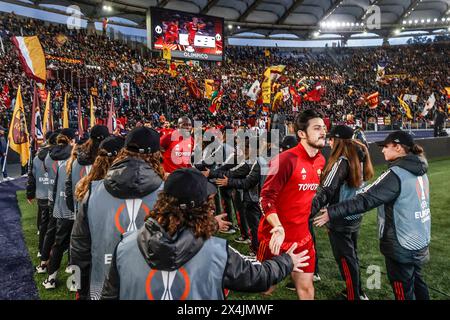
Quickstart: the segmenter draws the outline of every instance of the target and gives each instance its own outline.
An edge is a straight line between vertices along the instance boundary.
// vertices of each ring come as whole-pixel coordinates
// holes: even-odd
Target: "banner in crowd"
[[[406,102],[410,101],[416,103],[418,98],[418,96],[417,95],[405,94],[404,95],[402,100]]]
[[[262,96],[263,104],[270,105],[271,101],[271,67],[268,67],[264,73],[264,78],[263,82],[261,86],[262,92]]]
[[[220,108],[222,101],[223,94],[223,90],[220,91],[220,92],[216,90],[216,91],[213,92],[211,99],[210,105],[208,109],[211,114],[216,115],[217,112]]]
[[[199,99],[201,98],[201,91],[196,80],[195,79],[191,77],[186,81],[189,91],[189,92],[194,98]]]
[[[9,87],[6,83],[3,87],[1,95],[1,101],[3,105],[7,108],[10,108],[11,104],[11,101],[9,97]]]
[[[62,124],[63,128],[69,128],[69,120],[68,107],[67,103],[68,93],[65,93],[64,97],[63,114],[63,122]]]
[[[48,54],[46,54],[45,57],[48,60],[53,60],[62,62],[70,64],[82,64],[83,62],[83,61],[79,59],[75,59],[64,57],[55,56]]]
[[[306,101],[319,102],[321,99],[323,92],[324,94],[324,90],[322,87],[320,83],[317,83],[314,89],[308,92],[304,97]]]
[[[281,91],[283,95],[283,102],[285,102],[289,100],[291,96],[290,97],[290,92],[289,87],[284,87],[286,88],[282,88]]]
[[[411,112],[411,110],[409,106],[402,98],[403,97],[398,97],[399,102],[401,109],[405,114],[408,119],[412,120],[413,118]]]
[[[43,125],[43,135],[45,136],[47,132],[52,131],[53,131],[53,113],[51,108],[50,99],[50,93],[47,94],[46,104],[44,112]]]
[[[167,60],[171,60],[171,51],[169,47],[164,47],[163,50],[163,59]]]
[[[432,93],[429,97],[426,103],[425,104],[424,108],[421,114],[422,116],[426,116],[430,110],[434,107],[435,101],[436,101],[434,93]]]
[[[40,82],[46,82],[46,63],[44,53],[40,42],[37,36],[31,36],[29,37],[12,37],[12,41],[17,49],[19,58],[27,76],[36,80]]]
[[[93,98],[94,97],[90,96],[90,126],[92,129],[95,125],[95,118],[94,107]]]
[[[283,101],[283,93],[280,91],[278,91],[275,95],[272,104],[272,110],[273,112],[277,112],[280,108]]]
[[[205,79],[205,89],[204,98],[208,99],[209,100],[211,99],[214,89],[214,80],[212,79]]]
[[[30,147],[29,134],[27,128],[26,120],[22,98],[21,93],[21,88],[19,84],[12,118],[11,120],[8,137],[9,145],[11,149],[20,155],[21,165],[24,166],[28,163],[30,156]]]
[[[379,103],[379,93],[378,91],[371,94],[366,97],[366,101],[369,107],[369,109],[373,109],[377,108],[377,107]]]
[[[31,135],[33,143],[36,148],[44,139],[44,137],[42,129],[42,121],[40,111],[38,92],[36,85],[34,88],[32,109],[31,124],[30,129],[31,127]]]
[[[383,64],[377,64],[376,81],[376,82],[380,82],[384,80],[385,74],[385,65]]]
[[[255,81],[251,86],[248,91],[246,95],[249,97],[250,97],[251,100],[256,101],[261,90],[261,85],[259,81],[257,80],[255,80]]]
[[[120,83],[121,93],[122,98],[125,100],[129,100],[130,96],[130,83]]]

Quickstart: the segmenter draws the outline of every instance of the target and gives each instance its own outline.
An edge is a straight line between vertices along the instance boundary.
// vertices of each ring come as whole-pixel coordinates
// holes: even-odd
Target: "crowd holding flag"
[[[64,97],[63,114],[63,122],[62,124],[63,128],[69,128],[69,118],[68,107],[67,103],[68,93],[65,93]]]
[[[37,89],[35,85],[34,89],[33,100],[32,109],[31,124],[30,129],[31,127],[31,134],[32,142],[33,146],[37,149],[38,145],[43,141],[44,137],[42,129],[42,120],[40,112],[39,99]]]
[[[15,105],[10,125],[8,137],[8,143],[10,148],[14,151],[20,155],[21,165],[24,166],[27,164],[30,158],[30,142],[29,135],[27,127],[26,120],[22,98],[21,93],[21,88],[19,84]]]
[[[422,116],[426,116],[431,109],[433,108],[436,101],[436,99],[434,93],[432,93],[429,97],[426,103],[425,104],[424,108],[421,114]]]
[[[214,89],[214,80],[212,79],[205,79],[205,89],[204,98],[209,99],[211,99]]]
[[[412,113],[411,115],[411,110],[409,106],[402,98],[403,97],[398,97],[399,103],[400,103],[401,111],[402,109],[408,119],[412,120],[413,118]]]
[[[90,96],[90,126],[91,128],[94,127],[96,121],[95,118],[94,107],[93,98],[94,97]]]
[[[47,73],[46,66],[45,56],[40,42],[37,36],[31,36],[29,37],[12,37],[12,41],[17,49],[19,58],[27,76],[39,82],[45,82]]]
[[[45,136],[46,133],[50,131],[53,131],[53,112],[51,107],[50,98],[50,92],[48,92],[46,102],[44,113],[43,124],[43,135]]]
[[[223,92],[223,90],[217,91],[219,90],[215,90],[212,95],[209,108],[208,107],[209,112],[213,115],[216,115],[218,110],[219,110],[222,102]]]
[[[366,97],[366,101],[369,108],[370,109],[374,109],[378,107],[379,101],[379,93],[378,91],[371,94]]]

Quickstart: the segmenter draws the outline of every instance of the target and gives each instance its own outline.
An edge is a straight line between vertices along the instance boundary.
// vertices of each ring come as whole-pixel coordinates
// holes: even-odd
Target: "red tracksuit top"
[[[300,142],[297,146],[280,154],[270,162],[269,174],[265,182],[261,191],[260,203],[263,214],[259,225],[258,234],[259,241],[270,240],[271,236],[270,231],[273,227],[265,219],[271,214],[277,213],[280,221],[285,231],[285,238],[284,243],[287,245],[294,242],[298,242],[302,246],[311,239],[308,222],[313,198],[319,185],[321,173],[325,164],[325,157],[319,152],[312,158],[309,156]],[[276,169],[277,158],[279,163],[277,173]]]

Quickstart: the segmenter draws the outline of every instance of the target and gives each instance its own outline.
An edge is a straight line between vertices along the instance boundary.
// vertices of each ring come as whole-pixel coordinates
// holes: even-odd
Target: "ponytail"
[[[66,145],[70,144],[71,141],[70,138],[62,134],[58,134],[56,142],[57,144]]]
[[[410,152],[416,155],[424,157],[425,155],[424,150],[420,145],[416,144],[415,144],[410,148]]]

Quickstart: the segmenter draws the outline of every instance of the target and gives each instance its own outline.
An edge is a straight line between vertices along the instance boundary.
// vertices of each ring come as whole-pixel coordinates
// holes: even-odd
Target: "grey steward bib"
[[[116,256],[116,264],[120,280],[120,300],[200,300],[204,299],[219,300],[224,299],[222,284],[224,272],[227,260],[227,246],[225,240],[214,237],[208,239],[198,253],[190,260],[177,270],[171,271],[166,271],[151,269],[139,249],[137,241],[138,230],[124,238],[118,245]]]
[[[49,199],[48,198],[48,187],[49,181],[48,174],[45,169],[43,160],[40,160],[38,156],[36,156],[33,161],[33,163],[32,172],[36,182],[36,199],[43,200]]]
[[[75,213],[77,212],[78,206],[78,201],[76,200],[75,193],[77,183],[85,176],[89,173],[92,167],[92,165],[85,165],[87,166],[80,165],[77,159],[75,159],[72,164],[71,172],[71,176],[72,184],[71,186],[72,190],[74,206]]]
[[[365,185],[365,181],[361,181],[361,183],[360,187],[356,188],[354,187],[350,187],[345,181],[341,188],[340,187],[339,202],[341,202],[350,199],[354,197],[358,194],[362,192]],[[345,217],[344,219],[349,221],[356,220],[362,217],[362,213],[358,213],[360,214],[357,214]],[[346,157],[342,156],[338,159],[345,159],[347,162],[348,160]],[[361,169],[363,169],[363,165],[361,162]],[[363,174],[361,171],[361,175],[363,178]]]
[[[395,225],[396,238],[403,248],[409,250],[419,250],[425,248],[429,244],[431,236],[431,217],[429,197],[429,181],[427,175],[417,176],[402,168],[395,166],[390,168],[399,178],[401,185],[401,191],[393,206],[393,221]],[[379,239],[383,237],[385,222],[385,215],[384,206],[378,207]]]
[[[51,159],[50,154],[48,154],[45,159],[44,162],[48,175],[48,197],[49,201],[53,202],[54,201],[53,196],[53,188],[59,164],[63,162],[64,161],[59,161]]]
[[[56,190],[54,202],[53,215],[54,218],[62,218],[72,220],[75,218],[74,213],[68,209],[66,202],[65,187],[65,183],[67,175],[66,172],[66,168],[67,160],[63,160],[65,161],[60,161],[61,163],[58,168],[57,173]]]
[[[91,247],[92,263],[90,279],[90,295],[91,299],[96,300],[100,299],[104,281],[109,272],[112,256],[115,248],[124,234],[137,230],[144,224],[144,220],[146,216],[153,208],[157,198],[158,194],[163,187],[163,182],[158,189],[141,199],[121,199],[113,197],[105,188],[103,180],[91,182],[91,189],[88,202],[87,217],[89,225],[91,240]]]

